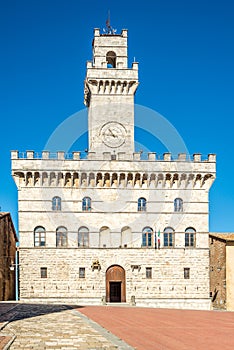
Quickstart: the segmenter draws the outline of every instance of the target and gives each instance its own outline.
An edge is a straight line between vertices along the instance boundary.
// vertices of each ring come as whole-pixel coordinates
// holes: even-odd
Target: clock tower
[[[87,63],[87,69],[85,81],[84,98],[84,102],[88,109],[89,148],[89,152],[94,152],[94,157],[100,158],[104,151],[112,154],[125,153],[126,159],[131,159],[134,151],[134,97],[138,84],[138,62],[133,62],[131,68],[128,68],[127,43],[127,30],[122,30],[122,34],[115,34],[113,30],[105,34],[100,34],[100,29],[94,29],[93,50],[93,60]]]

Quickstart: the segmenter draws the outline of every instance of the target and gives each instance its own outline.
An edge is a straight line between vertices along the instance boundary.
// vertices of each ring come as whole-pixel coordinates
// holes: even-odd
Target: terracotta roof
[[[212,237],[214,237],[227,241],[234,241],[234,233],[230,232],[226,232],[228,233],[212,233],[208,234]]]
[[[11,213],[7,212],[0,212],[0,217],[2,217]]]

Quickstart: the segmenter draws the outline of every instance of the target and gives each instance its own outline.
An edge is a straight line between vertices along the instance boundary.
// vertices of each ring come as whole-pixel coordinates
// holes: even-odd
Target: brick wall
[[[212,303],[214,309],[226,309],[226,241],[214,236],[210,235],[210,292],[212,293],[211,297]]]
[[[14,228],[11,219],[10,214],[6,213],[0,213],[0,300],[15,300],[15,269],[10,271],[10,266],[15,263],[15,259],[16,243],[17,240]]]

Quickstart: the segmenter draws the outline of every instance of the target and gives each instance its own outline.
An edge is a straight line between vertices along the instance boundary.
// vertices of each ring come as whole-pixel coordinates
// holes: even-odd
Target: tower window
[[[56,196],[52,198],[52,210],[56,211],[60,211],[61,209],[61,198],[57,196]]]
[[[180,198],[176,198],[174,201],[174,211],[177,212],[182,212],[183,210],[183,200]]]
[[[145,247],[151,247],[152,245],[152,236],[153,232],[152,228],[148,227],[145,227],[142,232],[142,246]]]
[[[111,51],[109,51],[109,53],[108,51],[106,55],[107,67],[110,68],[116,68],[116,56],[115,52]]]
[[[84,197],[82,200],[82,211],[91,211],[91,198],[89,197]]]
[[[144,198],[139,198],[138,201],[138,211],[146,211],[146,199]]]
[[[46,235],[45,228],[40,226],[39,226],[34,229],[34,246],[37,247],[45,246],[46,240]]]

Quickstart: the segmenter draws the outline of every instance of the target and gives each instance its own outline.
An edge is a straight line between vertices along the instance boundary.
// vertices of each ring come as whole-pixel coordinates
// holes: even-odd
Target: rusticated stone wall
[[[106,271],[110,266],[118,265],[124,268],[126,276],[126,302],[131,303],[131,296],[135,297],[136,305],[148,305],[158,307],[166,307],[166,304],[174,308],[209,309],[210,305],[209,292],[209,253],[208,249],[113,249],[93,249],[63,248],[59,249],[51,248],[34,248],[28,249],[21,248],[20,255],[21,273],[24,277],[21,281],[21,300],[48,300],[56,302],[68,302],[94,304],[101,304],[102,298],[106,296]],[[152,278],[146,278],[146,267],[152,267]],[[190,268],[190,279],[184,279],[184,268]],[[41,267],[47,268],[47,278],[41,278]],[[85,278],[79,278],[79,267],[85,268]]]

